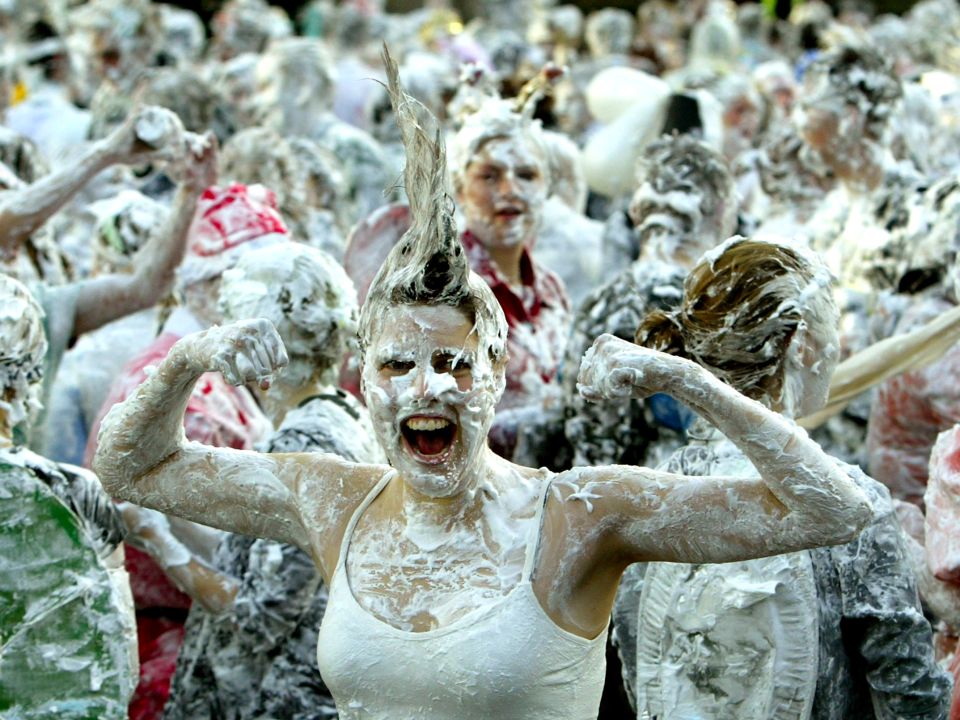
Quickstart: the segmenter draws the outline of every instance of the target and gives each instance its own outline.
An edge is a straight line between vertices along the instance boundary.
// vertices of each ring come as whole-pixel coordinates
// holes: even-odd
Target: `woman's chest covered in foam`
[[[494,540],[484,521],[443,528],[410,520],[404,522],[394,519],[383,523],[361,523],[355,531],[346,560],[346,574],[353,597],[364,610],[397,629],[407,632],[420,632],[444,628],[499,601],[513,590],[521,580],[525,557],[527,521],[502,545]]]

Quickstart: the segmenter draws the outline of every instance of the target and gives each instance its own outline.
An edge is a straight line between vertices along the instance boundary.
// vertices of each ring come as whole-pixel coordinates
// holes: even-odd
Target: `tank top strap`
[[[536,514],[533,522],[534,532],[533,537],[529,540],[527,545],[525,562],[522,574],[522,581],[532,581],[532,577],[539,549],[544,519],[545,506],[549,495],[549,491],[552,486],[552,478],[544,480],[538,501]]]
[[[346,557],[350,542],[357,523],[364,512],[382,491],[393,477],[397,475],[397,471],[391,468],[380,480],[377,484],[364,499],[351,518],[345,531],[341,544],[340,552],[335,573],[340,571],[345,565]]]

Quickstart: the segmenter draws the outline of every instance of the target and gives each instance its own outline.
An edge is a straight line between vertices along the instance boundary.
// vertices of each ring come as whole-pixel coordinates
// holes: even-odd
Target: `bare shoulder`
[[[391,470],[388,465],[353,463],[333,454],[317,453],[274,454],[289,485],[294,488],[299,500],[303,524],[310,536],[315,558],[324,573],[332,572],[335,566],[340,544],[350,519],[365,499]]]

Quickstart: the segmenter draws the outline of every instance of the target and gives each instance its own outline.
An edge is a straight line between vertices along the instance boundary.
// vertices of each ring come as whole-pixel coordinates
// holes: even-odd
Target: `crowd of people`
[[[263,0],[227,0],[206,27],[194,11],[148,0],[0,2],[0,711],[17,718],[200,720],[463,718],[709,720],[960,719],[960,130],[960,6],[953,0],[922,0],[902,15],[877,15],[868,1],[733,4],[727,0],[644,0],[634,12],[541,2],[478,0],[468,23],[443,0],[398,15],[369,0],[312,0],[295,19]]]

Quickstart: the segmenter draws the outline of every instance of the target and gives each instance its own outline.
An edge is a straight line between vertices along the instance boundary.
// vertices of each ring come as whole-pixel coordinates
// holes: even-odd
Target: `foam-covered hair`
[[[223,273],[218,305],[226,320],[234,321],[252,318],[266,318],[274,324],[291,357],[309,357],[314,364],[339,365],[357,330],[357,300],[353,283],[335,259],[318,249],[299,243],[290,242],[254,250],[241,257],[236,266]]]
[[[866,129],[877,139],[881,136],[895,104],[903,94],[902,85],[891,67],[890,63],[877,49],[864,45],[843,45],[823,53],[807,68],[807,74],[815,81],[825,77],[829,82],[829,94],[839,93],[847,103],[857,106],[864,117]]]
[[[647,316],[636,331],[637,344],[693,360],[748,397],[779,399],[783,394],[786,352],[795,332],[809,321],[827,322],[827,305],[834,306],[830,271],[820,256],[786,238],[768,235],[751,238],[734,237],[704,256],[685,280],[683,299],[679,307],[670,312],[656,311]]]
[[[460,128],[453,140],[450,148],[453,177],[458,186],[462,183],[467,167],[483,145],[490,140],[505,138],[513,138],[527,145],[541,158],[543,165],[542,169],[549,181],[551,169],[551,154],[540,121],[533,118],[537,103],[561,72],[550,63],[533,79],[527,83],[516,98],[507,101],[487,88],[465,101],[461,109]]]
[[[361,311],[358,338],[362,355],[370,343],[375,321],[391,305],[446,305],[462,310],[474,323],[481,350],[485,350],[495,365],[505,359],[507,328],[506,320],[497,300],[486,283],[470,269],[453,216],[453,201],[448,191],[446,155],[440,128],[436,120],[423,105],[404,92],[400,82],[397,66],[384,45],[384,59],[388,81],[388,88],[406,152],[404,186],[410,205],[412,224],[387,257],[373,281]]]
[[[0,371],[0,393],[12,388],[19,392],[25,385],[39,382],[48,345],[43,320],[45,315],[40,305],[23,284],[8,276],[0,274]]]

